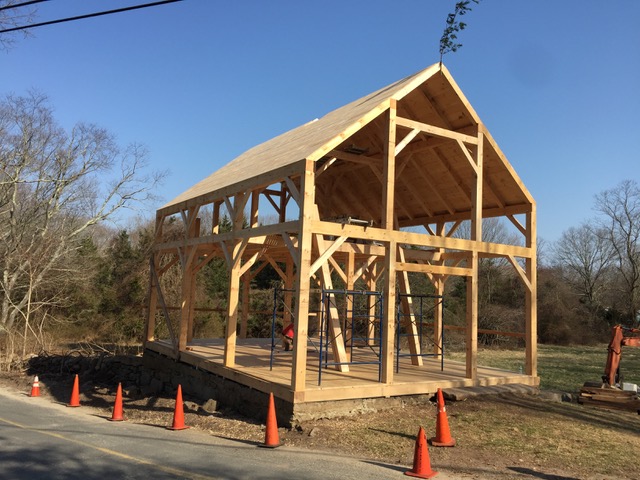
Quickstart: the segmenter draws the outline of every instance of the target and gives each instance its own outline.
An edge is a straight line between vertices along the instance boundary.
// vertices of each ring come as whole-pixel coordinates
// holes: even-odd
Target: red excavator
[[[581,390],[578,401],[580,403],[611,408],[636,411],[640,414],[640,399],[637,391],[624,388],[620,371],[620,363],[623,346],[640,347],[640,329],[625,327],[621,325],[615,325],[612,330],[612,334],[608,349],[608,354],[602,382],[586,382]]]
[[[627,346],[640,347],[640,329],[628,328],[619,325],[613,327],[611,340],[608,346],[608,356],[602,381],[612,388],[621,383],[619,368],[621,355],[623,346]]]

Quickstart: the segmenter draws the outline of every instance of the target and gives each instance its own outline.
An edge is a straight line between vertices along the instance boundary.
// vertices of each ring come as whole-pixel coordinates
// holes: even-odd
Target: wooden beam
[[[240,277],[244,276],[247,272],[255,263],[264,252],[264,251],[260,250],[262,251],[255,252],[249,259],[244,262],[240,268]]]
[[[217,201],[213,203],[212,222],[212,227],[211,234],[214,235],[220,233],[220,213],[221,201]]]
[[[467,277],[473,274],[470,268],[454,267],[452,266],[412,263],[397,262],[396,266],[396,270],[400,272],[413,272],[429,274],[445,275],[462,276]]]
[[[293,233],[297,232],[299,225],[299,221],[296,220],[287,222],[269,225],[264,225],[254,228],[250,228],[242,229],[238,231],[234,231],[183,240],[169,242],[158,244],[154,246],[154,251],[158,251],[168,249],[173,249],[184,246],[221,243],[221,242],[234,241],[239,239],[263,237],[271,235],[279,235],[284,232],[289,233]]]
[[[393,239],[396,243],[435,248],[444,248],[454,250],[467,251],[476,250],[480,253],[502,255],[511,255],[524,258],[529,257],[532,253],[531,249],[526,247],[485,242],[477,242],[472,240],[434,236],[421,233],[385,230],[374,227],[363,227],[316,220],[311,222],[311,226],[314,232],[326,235],[339,236],[345,235],[349,237],[375,241],[383,243]]]
[[[458,229],[461,226],[462,222],[463,221],[459,220],[455,222],[454,223],[449,229],[446,234],[446,238],[447,237],[451,238],[453,235]]]
[[[232,261],[231,267],[229,271],[229,284],[225,339],[224,359],[223,363],[225,367],[232,368],[235,366],[235,359],[239,305],[241,266],[241,259],[248,242],[248,236],[240,240],[236,240],[230,256]],[[244,193],[235,194],[233,209],[234,214],[233,219],[233,230],[236,231],[242,230],[244,217],[244,208],[248,199]],[[228,202],[225,197],[225,202]]]
[[[527,229],[522,225],[514,215],[507,215],[507,217],[518,230],[526,237],[527,233]]]
[[[266,193],[266,190],[262,192],[277,213],[280,214],[281,209],[281,205],[274,200],[271,193]],[[278,192],[278,196],[280,196],[280,192]]]
[[[381,345],[382,367],[382,382],[386,384],[392,384],[394,376],[393,363],[394,365],[394,340],[396,317],[396,273],[397,249],[397,244],[393,239],[387,243],[387,252],[384,258],[385,273],[384,290],[384,302],[383,323]]]
[[[249,219],[249,228],[255,228],[259,226],[259,206],[260,190],[255,190],[251,192],[251,207]]]
[[[283,326],[289,325],[292,321],[293,292],[295,276],[294,269],[294,259],[290,257],[286,259],[285,270],[286,278],[284,282],[284,299]]]
[[[368,269],[368,275],[366,275],[367,289],[372,292],[376,291],[377,271],[377,263],[373,262]],[[368,339],[367,345],[372,346],[376,343],[376,322],[370,320],[367,331]],[[376,312],[376,305],[378,301],[375,296],[369,295],[367,298],[368,310],[370,319],[374,319],[377,317]],[[367,263],[370,262],[368,258]]]
[[[355,278],[366,277],[366,273],[371,266],[374,265],[378,258],[378,255],[371,255],[366,259],[354,273]],[[373,283],[375,284],[375,280]]]
[[[298,267],[298,273],[295,280],[295,287],[294,346],[291,379],[291,388],[295,395],[303,394],[306,388],[307,350],[309,306],[310,275],[309,270],[311,262],[312,246],[312,232],[309,223],[316,216],[315,193],[315,166],[313,161],[306,160],[300,188],[300,217],[298,235],[298,257],[296,263]]]
[[[340,236],[323,252],[319,251],[319,256],[310,267],[310,275],[313,275],[323,264],[327,262],[328,258],[332,256],[335,251],[347,240],[347,236]],[[318,242],[318,245],[323,244],[325,242]]]
[[[243,339],[247,337],[249,311],[250,291],[251,279],[250,275],[241,276],[242,286],[242,293],[241,312],[239,338]]]
[[[328,307],[328,334],[331,344],[334,362],[337,363],[336,369],[342,372],[349,372],[348,360],[345,348],[342,328],[340,322],[339,315],[336,307],[330,304]],[[333,290],[333,283],[329,267],[327,262],[323,262],[320,267],[319,272],[323,288],[329,290]],[[328,248],[322,235],[313,234],[313,239],[316,245],[318,252],[324,251],[326,252]]]
[[[514,268],[520,277],[524,284],[526,289],[531,292],[532,286],[526,272],[523,269],[518,263],[514,256],[508,255],[506,257]]]
[[[368,156],[363,154],[361,155],[356,154],[339,150],[332,150],[328,155],[338,159],[351,163],[368,166],[372,165],[377,166],[382,166],[383,160],[382,158]]]
[[[527,276],[531,288],[525,292],[525,335],[526,350],[525,353],[525,370],[528,376],[537,376],[537,253],[537,233],[536,206],[534,202],[531,213],[527,214],[526,221],[527,229],[526,242],[526,246],[531,249],[533,253],[530,257],[526,259],[526,266]]]
[[[478,312],[478,277],[479,259],[477,247],[482,238],[482,221],[483,159],[483,128],[479,125],[478,134],[476,156],[475,162],[477,167],[472,189],[471,203],[472,209],[470,236],[475,248],[470,250],[468,265],[472,270],[471,275],[467,277],[467,307],[466,324],[467,328],[466,337],[466,376],[475,382],[477,378],[478,365],[477,360]]]
[[[434,348],[433,353],[439,360],[443,354],[443,347],[444,309],[443,301],[446,279],[447,277],[443,275],[434,275],[430,277],[435,289],[435,293],[438,298],[434,298],[434,323],[433,338]],[[447,232],[445,223],[439,223],[436,227],[436,235],[443,237],[448,236],[452,234],[451,229]],[[441,257],[444,255],[444,249],[438,249]],[[442,258],[439,264],[444,265],[445,260]],[[451,228],[457,228],[458,223]]]
[[[153,278],[153,282],[156,288],[158,300],[160,302],[163,313],[173,349],[174,358],[178,356],[178,341],[172,327],[170,314],[167,308],[159,278],[156,272],[154,263],[151,263],[150,266],[151,274]]]
[[[149,284],[148,299],[147,316],[145,326],[145,338],[144,343],[152,342],[155,338],[156,312],[157,304],[157,294],[155,282],[158,281],[158,277],[154,273],[156,270],[155,259],[155,255],[152,254],[150,258],[149,273]]]
[[[338,274],[342,280],[342,281],[346,283],[347,281],[347,275],[345,272],[338,263],[333,257],[329,257],[328,260],[332,267],[334,272]]]
[[[383,180],[382,206],[381,219],[381,227],[386,230],[393,230],[394,226],[395,182],[395,157],[396,135],[396,120],[397,102],[391,98],[386,117],[386,127],[385,131],[386,139],[384,145]]]
[[[353,334],[352,336],[354,317],[353,319],[354,307],[353,295],[347,295],[346,298],[345,333],[346,346],[353,346]],[[351,252],[347,254],[347,259],[345,267],[345,282],[346,290],[353,291],[354,289],[356,277],[355,276],[355,254]],[[352,360],[351,353],[351,349],[347,350],[347,355],[350,362]]]
[[[479,138],[463,134],[450,130],[438,127],[420,122],[401,117],[397,117],[397,125],[412,129],[416,129],[427,134],[435,136],[447,138],[455,140],[459,140],[465,143],[477,145]]]
[[[290,235],[284,232],[281,235],[282,238],[296,267],[297,269],[298,265],[297,263],[298,257],[297,250],[292,241]]]
[[[415,137],[421,133],[421,130],[417,128],[414,128],[396,145],[394,155],[398,156],[403,150]]]
[[[194,246],[184,247],[181,257],[182,267],[181,296],[181,307],[179,324],[178,343],[178,351],[184,351],[189,340],[192,322],[194,303],[195,274],[193,270],[194,261],[197,250]],[[198,207],[192,207],[183,217],[187,226],[185,234],[185,238],[196,238],[199,233],[199,226],[200,222],[195,220]]]
[[[187,337],[187,343],[193,340],[194,331],[195,311],[196,278],[197,270],[196,272],[197,247],[191,247],[190,258],[188,273],[190,277],[188,280],[190,285],[189,286],[188,298],[186,299],[188,303],[188,314]],[[192,237],[198,237],[200,234],[201,222],[199,217],[196,217],[191,220],[189,236]]]
[[[408,341],[411,355],[411,361],[412,365],[423,366],[423,360],[421,354],[421,349],[419,333],[415,315],[413,309],[413,302],[411,296],[411,290],[407,271],[402,271],[398,270],[398,277],[401,295],[401,304],[405,320],[405,327],[407,327]],[[400,262],[405,263],[404,248],[398,248],[398,254]]]
[[[285,177],[285,181],[287,188],[295,202],[300,206],[300,194],[296,186],[290,177]]]
[[[332,157],[322,165],[317,167],[315,173],[316,181],[319,176],[325,172],[337,161],[337,157]]]
[[[265,253],[264,256],[272,267],[273,267],[276,272],[283,281],[285,281],[286,280],[286,276],[285,272],[283,272],[276,262],[269,254]]]
[[[456,141],[459,146],[461,151],[467,160],[469,165],[473,168],[474,171],[477,175],[477,170],[478,168],[473,157],[471,155],[468,149],[464,143],[461,140],[457,139]]]

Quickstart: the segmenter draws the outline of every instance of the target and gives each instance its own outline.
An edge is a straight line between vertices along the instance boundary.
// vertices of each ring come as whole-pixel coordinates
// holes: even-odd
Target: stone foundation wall
[[[218,404],[219,408],[228,408],[248,417],[261,421],[265,421],[267,412],[269,395],[265,393],[240,384],[184,363],[177,362],[163,355],[146,349],[144,355],[144,366],[147,371],[151,372],[155,381],[160,382],[167,388],[174,392],[180,382],[184,393],[204,400],[213,398]],[[275,397],[278,426],[291,426],[293,422],[293,405]]]
[[[112,388],[121,381],[125,395],[129,397],[174,396],[178,385],[182,385],[184,400],[193,400],[203,405],[214,406],[216,410],[229,409],[248,417],[265,422],[268,405],[268,394],[187,364],[179,362],[151,350],[144,350],[144,357],[123,355],[113,356],[53,356],[35,357],[29,361],[29,373],[40,375],[42,380],[49,378],[69,378],[69,374],[79,374],[81,384],[91,383]],[[308,403],[294,405],[281,399],[275,398],[278,426],[291,427],[310,420],[348,416],[388,409],[396,409],[408,404],[429,404],[431,394],[399,397],[359,399]]]

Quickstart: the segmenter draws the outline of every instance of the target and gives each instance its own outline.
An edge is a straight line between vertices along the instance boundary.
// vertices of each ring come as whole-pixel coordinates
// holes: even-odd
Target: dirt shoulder
[[[537,396],[516,394],[503,394],[477,397],[447,404],[447,412],[451,433],[458,443],[454,448],[428,448],[433,468],[454,472],[462,478],[478,478],[607,479],[639,479],[634,453],[640,451],[640,416],[632,412],[612,411],[591,408],[575,404],[547,401]],[[280,439],[285,445],[334,452],[387,463],[412,466],[416,434],[421,425],[430,437],[435,433],[436,405],[407,405],[392,411],[373,412],[350,417],[309,421],[294,429],[279,429]],[[202,401],[184,395],[185,424],[217,436],[259,443],[264,440],[264,426],[256,421],[242,417],[229,410],[207,412]],[[145,395],[134,387],[125,388],[124,411],[127,421],[155,425],[171,425],[176,397]],[[85,377],[80,388],[82,405],[97,409],[104,417],[111,417],[116,387]],[[65,403],[69,401],[74,376],[67,374],[46,376],[41,382],[41,395],[53,401]],[[33,378],[22,373],[0,374],[0,385],[29,393]]]

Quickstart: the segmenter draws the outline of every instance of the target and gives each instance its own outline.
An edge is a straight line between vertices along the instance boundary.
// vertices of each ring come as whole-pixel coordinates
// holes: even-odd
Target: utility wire
[[[3,7],[0,7],[0,11],[28,6],[34,4],[41,3],[47,1],[51,1],[49,0],[30,0],[32,1],[23,2],[23,3],[7,5]]]
[[[99,12],[55,20],[33,24],[16,27],[0,30],[0,34],[44,26],[90,18],[139,9],[157,6],[170,3],[178,2],[184,0],[165,0],[139,5],[131,6],[113,10]],[[34,0],[34,1],[24,3],[35,3],[49,0]]]

